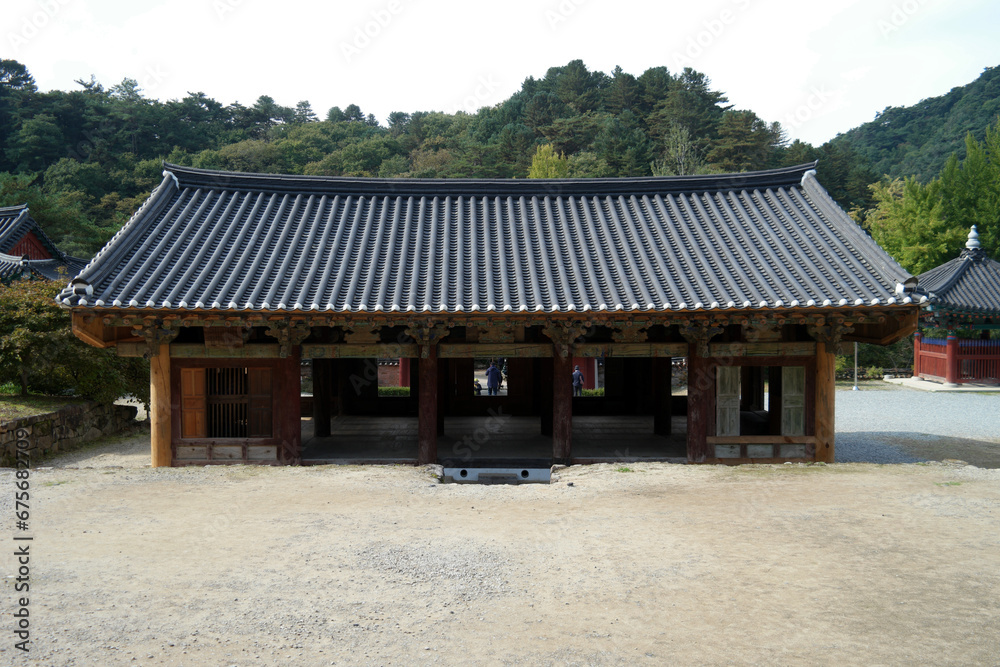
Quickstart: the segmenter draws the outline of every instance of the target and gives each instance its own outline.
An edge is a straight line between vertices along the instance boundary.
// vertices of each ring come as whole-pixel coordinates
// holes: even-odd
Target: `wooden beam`
[[[554,353],[553,358],[552,408],[553,422],[552,432],[553,446],[553,462],[566,464],[570,463],[572,444],[572,374],[573,370],[572,355],[564,356]]]
[[[419,346],[415,344],[305,344],[301,346],[302,358],[331,358],[394,359],[403,357],[414,358],[419,356]]]
[[[710,436],[706,438],[706,442],[711,445],[720,444],[815,444],[818,439],[814,436],[793,436],[771,435],[764,435],[762,436]]]
[[[816,393],[815,412],[816,460],[830,463],[834,462],[835,425],[835,356],[825,343],[817,343],[815,389]]]
[[[73,312],[71,317],[73,334],[79,339],[91,346],[104,349],[115,345],[115,328],[104,327],[103,318],[87,313]]]
[[[552,345],[545,343],[540,344],[522,343],[440,343],[438,354],[439,358],[464,358],[487,357],[522,358],[542,358],[552,356]]]
[[[816,342],[753,342],[751,343],[715,343],[709,345],[710,356],[714,358],[729,357],[769,356],[773,357],[786,356],[813,356],[816,352]]]
[[[436,351],[436,345],[429,345],[425,347],[426,356],[420,355],[419,362],[419,372],[418,435],[418,464],[422,465],[435,463],[437,459],[438,395],[438,361]]]
[[[613,357],[642,357],[659,358],[682,357],[688,355],[688,343],[581,343],[572,346],[572,356],[584,358]]]
[[[228,359],[275,359],[280,358],[280,346],[276,344],[260,343],[248,344],[241,347],[228,347],[216,348],[197,343],[193,344],[176,344],[171,345],[171,357],[181,359],[200,359],[205,358]],[[119,356],[136,356],[131,354],[123,354],[122,343],[119,350]],[[133,348],[127,345],[124,352],[131,352]]]
[[[168,344],[160,344],[159,353],[150,360],[150,380],[151,460],[151,466],[156,467],[168,467],[172,465],[172,436],[171,432],[172,404],[170,372],[170,349]]]

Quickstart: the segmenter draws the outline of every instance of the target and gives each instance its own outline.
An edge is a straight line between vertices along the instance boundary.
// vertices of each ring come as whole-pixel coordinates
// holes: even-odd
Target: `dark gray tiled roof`
[[[754,173],[702,177],[560,180],[474,180],[362,179],[246,174],[209,171],[166,165],[165,179],[137,213],[80,274],[78,287],[61,293],[64,305],[175,310],[477,312],[681,311],[685,310],[883,305],[906,299],[896,287],[910,277],[831,200],[808,165]]]
[[[1000,316],[1000,263],[989,258],[983,250],[966,248],[959,257],[918,276],[920,290],[926,293],[930,304],[933,310],[943,310],[958,311],[987,315]]]
[[[60,280],[75,275],[87,264],[86,260],[71,257],[60,251],[31,216],[27,205],[0,207],[0,280],[4,281],[23,276],[32,276],[50,280]],[[29,231],[33,233],[52,255],[52,259],[32,260],[8,254]]]
[[[0,207],[0,253],[8,253],[28,232],[33,232],[54,257],[63,257],[62,253],[31,216],[27,204],[8,207]]]
[[[6,281],[14,278],[31,276],[48,280],[65,280],[77,274],[86,264],[86,260],[67,256],[65,262],[61,259],[28,260],[23,258],[0,253],[0,281]]]

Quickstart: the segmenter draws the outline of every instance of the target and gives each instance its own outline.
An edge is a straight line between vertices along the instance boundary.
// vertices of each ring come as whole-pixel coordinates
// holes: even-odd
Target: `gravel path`
[[[864,389],[860,391],[838,390],[836,397],[836,462],[910,463],[928,460],[961,459],[982,467],[1000,467],[1000,393],[930,393],[899,387],[885,383],[876,383],[877,389]]]
[[[696,466],[641,464],[568,467],[552,485],[489,486],[437,484],[425,468],[386,466],[37,469],[32,475],[31,654],[15,650],[11,617],[3,614],[7,637],[0,644],[0,665],[212,667],[274,665],[844,665],[995,665],[1000,647],[1000,471],[945,464]],[[15,561],[12,547],[0,553],[9,606]],[[0,471],[2,498],[13,499],[13,472]]]

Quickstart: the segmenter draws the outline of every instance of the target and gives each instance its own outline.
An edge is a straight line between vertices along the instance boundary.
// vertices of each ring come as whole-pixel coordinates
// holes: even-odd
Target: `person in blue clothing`
[[[499,368],[491,361],[490,365],[486,372],[488,395],[498,395],[498,394],[502,379],[502,374]]]
[[[573,393],[574,396],[582,396],[582,392],[585,380],[584,376],[580,369],[579,365],[576,365],[572,375]]]

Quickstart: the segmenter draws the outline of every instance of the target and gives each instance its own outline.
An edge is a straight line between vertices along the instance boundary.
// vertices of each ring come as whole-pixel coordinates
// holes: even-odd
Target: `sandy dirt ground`
[[[148,469],[148,436],[57,457],[32,472],[30,654],[14,649],[13,472],[0,470],[4,588],[0,664],[79,665],[728,665],[1000,665],[1000,472],[958,464],[717,466],[654,464],[601,465],[563,469],[551,485],[483,486],[438,484],[428,468],[403,467],[222,468]]]

